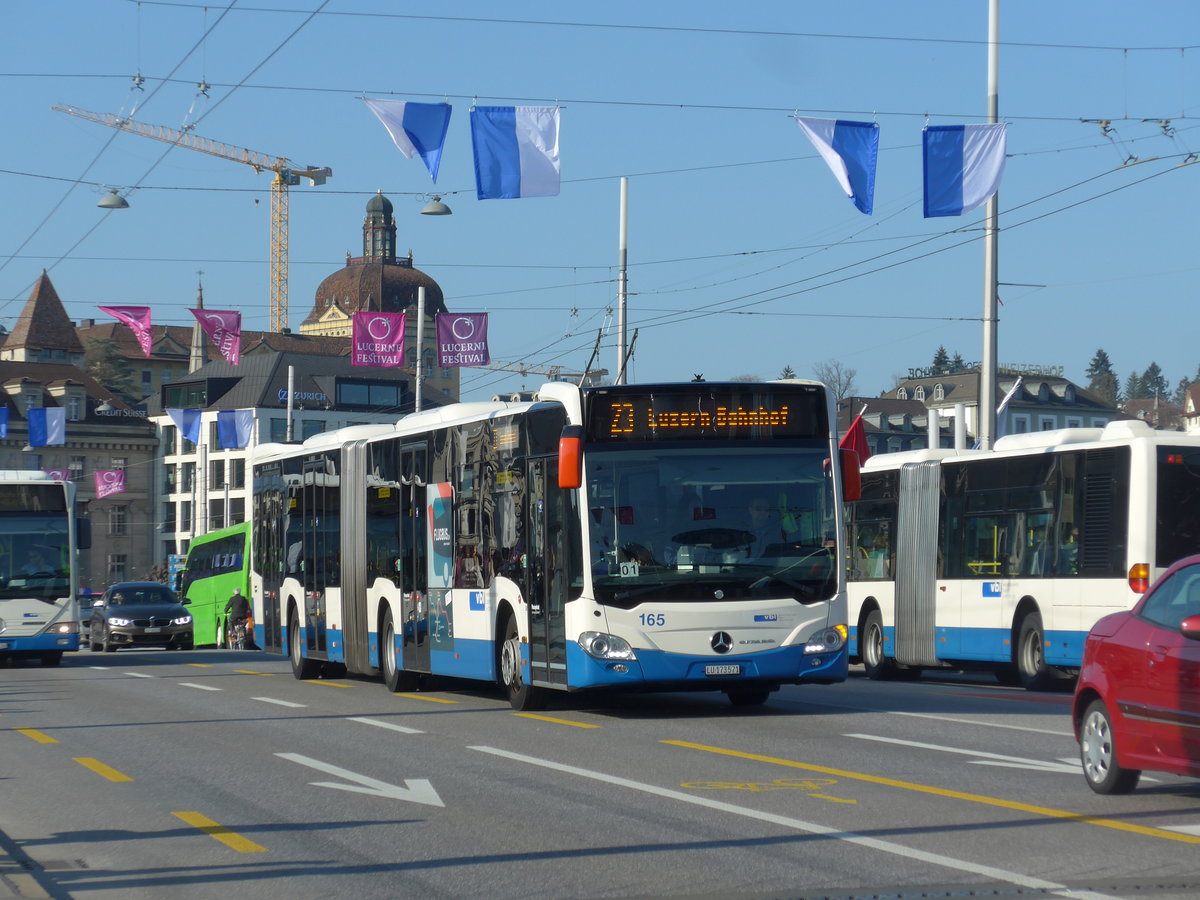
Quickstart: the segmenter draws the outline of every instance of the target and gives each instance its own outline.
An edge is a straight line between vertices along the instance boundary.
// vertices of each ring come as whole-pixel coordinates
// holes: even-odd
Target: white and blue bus
[[[566,383],[547,383],[530,402],[462,403],[406,416],[393,425],[362,425],[312,437],[300,445],[263,445],[253,458],[251,586],[257,642],[266,650],[289,655],[297,679],[352,672],[380,674],[392,691],[413,690],[430,674],[498,682],[518,709],[537,708],[553,690],[722,690],[735,705],[760,704],[781,684],[840,682],[847,674],[845,571],[841,565],[844,487],[857,485],[857,457],[837,448],[832,395],[818,383],[789,381],[757,384],[699,383],[580,388]],[[747,511],[755,503],[765,508],[765,527],[752,529]]]
[[[0,658],[39,658],[44,665],[59,665],[65,651],[78,651],[80,638],[78,550],[90,547],[90,528],[85,519],[75,519],[75,486],[69,481],[53,480],[49,474],[38,471],[0,471]]]
[[[1091,429],[1073,428],[1000,437],[992,451],[925,450],[874,456],[863,467],[860,499],[850,506],[849,602],[852,627],[851,651],[871,678],[916,677],[924,668],[992,668],[1001,681],[1039,690],[1078,671],[1087,632],[1101,616],[1131,607],[1155,578],[1180,557],[1200,552],[1200,435],[1155,430],[1139,420],[1126,420]]]

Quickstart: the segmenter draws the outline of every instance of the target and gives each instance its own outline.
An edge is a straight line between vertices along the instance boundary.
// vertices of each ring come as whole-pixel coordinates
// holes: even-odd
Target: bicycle
[[[242,650],[247,649],[247,639],[248,635],[247,626],[247,622],[244,618],[234,621],[232,620],[227,623],[227,646],[231,649]]]

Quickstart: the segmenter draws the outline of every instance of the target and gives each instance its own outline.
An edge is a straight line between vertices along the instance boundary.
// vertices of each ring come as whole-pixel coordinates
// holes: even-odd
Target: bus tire
[[[289,621],[288,634],[289,652],[293,674],[297,680],[309,680],[317,678],[320,673],[320,662],[303,657],[303,649],[300,639],[300,629],[297,615],[294,609]]]
[[[1041,691],[1047,688],[1052,679],[1052,672],[1045,662],[1044,645],[1044,629],[1041,615],[1037,612],[1032,612],[1025,615],[1020,624],[1016,649],[1016,662],[1022,686],[1028,691]]]
[[[742,708],[764,705],[772,692],[771,687],[757,686],[725,689],[725,693],[730,703],[735,707]]]
[[[417,688],[419,681],[418,675],[404,670],[397,659],[395,648],[396,640],[394,622],[392,613],[389,609],[385,614],[380,632],[380,662],[385,685],[391,693],[412,691]]]
[[[514,616],[510,613],[505,622],[498,648],[499,663],[498,667],[501,683],[506,692],[512,708],[521,711],[543,709],[546,704],[545,690],[534,687],[526,682],[521,661],[519,634]]]
[[[894,661],[887,657],[884,650],[884,634],[881,612],[876,609],[869,613],[861,629],[859,641],[859,652],[866,676],[872,680],[888,680],[895,677],[896,669]]]

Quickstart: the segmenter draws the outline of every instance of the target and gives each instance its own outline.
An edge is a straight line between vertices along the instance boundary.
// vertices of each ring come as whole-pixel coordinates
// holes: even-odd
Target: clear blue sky
[[[598,364],[615,370],[619,176],[630,177],[629,325],[638,330],[631,381],[778,375],[785,365],[808,377],[818,361],[835,360],[856,371],[858,393],[877,394],[942,346],[970,361],[980,358],[983,279],[980,215],[924,220],[921,214],[921,126],[985,121],[987,0],[800,2],[457,2],[434,7],[372,0],[248,0],[231,6],[176,0],[6,0],[0,11],[0,106],[5,124],[0,176],[6,202],[0,222],[0,323],[10,328],[43,267],[74,318],[102,318],[98,304],[150,305],[156,324],[190,325],[199,269],[208,307],[242,309],[246,328],[266,329],[269,317],[269,179],[240,164],[118,132],[50,110],[55,102],[116,114],[174,128],[194,122],[196,135],[335,171],[327,185],[291,189],[289,318],[294,329],[311,308],[317,284],[360,249],[365,203],[380,188],[395,204],[399,248],[441,284],[451,310],[490,312],[493,359],[581,370],[601,329],[607,327]],[[1192,336],[1197,307],[1198,165],[1179,165],[1200,143],[1200,2],[1001,0],[1000,113],[1010,124],[1007,170],[1001,191],[999,360],[1060,366],[1079,383],[1097,347],[1107,350],[1121,381],[1157,361],[1171,385],[1198,372],[1200,347]],[[562,193],[556,199],[476,200],[467,113],[473,103],[562,106]],[[880,122],[881,148],[873,217],[856,211],[789,116],[794,113]],[[359,96],[425,101],[447,99],[454,108],[438,183],[399,153]],[[465,399],[538,384],[543,379],[464,369]],[[128,211],[98,210],[103,185],[130,189]],[[449,218],[420,216],[425,194],[437,191],[455,211]],[[1113,134],[1081,119],[1112,120]],[[142,92],[130,89],[135,71],[146,77]]]

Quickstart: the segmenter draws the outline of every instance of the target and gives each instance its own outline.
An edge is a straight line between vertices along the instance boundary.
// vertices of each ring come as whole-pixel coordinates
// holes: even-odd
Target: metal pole
[[[998,192],[986,202],[984,249],[984,275],[983,340],[978,398],[979,446],[983,449],[991,449],[995,440],[998,339],[997,301],[998,295]],[[993,124],[998,123],[999,41],[999,0],[989,0],[988,69],[988,121]]]
[[[415,389],[416,393],[414,410],[419,413],[422,409],[422,399],[424,375],[423,370],[423,344],[425,309],[425,286],[418,286],[418,300],[415,350],[416,360],[416,366]]]
[[[293,412],[294,399],[294,366],[289,364],[288,371],[286,413],[286,442],[292,442],[294,435]]]
[[[628,177],[621,177],[620,183],[619,226],[619,244],[618,261],[619,265],[618,284],[618,334],[617,373],[616,384],[626,384],[626,364],[627,360],[626,337],[627,328],[626,313],[628,288],[627,277],[628,221]]]

